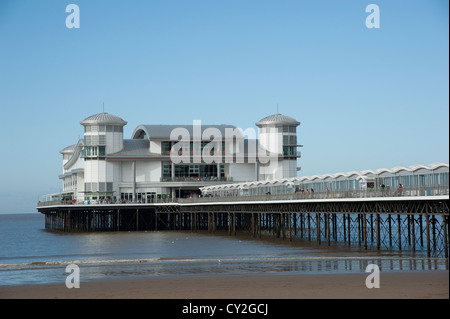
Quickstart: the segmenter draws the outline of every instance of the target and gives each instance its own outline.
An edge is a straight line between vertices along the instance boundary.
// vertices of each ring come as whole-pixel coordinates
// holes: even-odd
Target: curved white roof
[[[90,116],[83,120],[80,124],[85,125],[108,124],[116,125],[120,125],[124,126],[128,123],[122,119],[121,118],[114,115],[104,112],[102,113],[95,114],[91,116]]]
[[[260,126],[269,125],[293,125],[297,126],[301,123],[289,116],[288,116],[278,113],[275,114],[271,115],[264,118],[257,122],[256,125],[260,127]]]
[[[442,163],[432,163],[434,164],[430,164],[429,167],[430,168],[433,170],[444,167],[444,168],[447,167],[448,169],[449,165],[448,164]]]
[[[410,167],[409,170],[412,171],[416,171],[420,169],[430,169],[426,166],[422,165],[414,165]]]
[[[268,180],[240,183],[220,185],[200,188],[203,192],[208,191],[224,189],[237,188],[241,185],[247,187],[263,185],[288,184],[296,183],[301,183],[306,181],[323,180],[329,179],[334,180],[345,177],[346,178],[354,178],[357,180],[364,180],[369,177],[375,177],[384,174],[389,173],[394,175],[400,172],[411,172],[414,174],[417,170],[423,169],[432,171],[443,168],[449,168],[449,164],[443,163],[435,163],[427,166],[423,165],[413,165],[409,167],[403,167],[399,166],[391,169],[381,168],[374,171],[372,170],[364,170],[360,172],[353,171],[346,173],[341,173],[317,175],[280,179],[282,180]],[[374,176],[367,176],[372,175]]]

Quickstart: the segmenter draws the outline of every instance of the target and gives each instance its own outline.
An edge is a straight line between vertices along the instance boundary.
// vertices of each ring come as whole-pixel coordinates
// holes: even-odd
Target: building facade
[[[63,156],[63,172],[59,177],[63,183],[62,193],[48,195],[46,200],[63,199],[79,203],[87,201],[115,201],[152,202],[162,199],[197,196],[201,193],[199,188],[233,182],[254,181],[297,177],[297,160],[300,156],[297,140],[297,128],[301,123],[292,118],[278,113],[264,118],[256,123],[259,131],[254,137],[232,125],[203,125],[198,121],[194,121],[193,125],[137,125],[130,139],[123,139],[123,127],[128,123],[117,116],[103,112],[88,117],[80,123],[84,129],[84,138],[60,151]]]

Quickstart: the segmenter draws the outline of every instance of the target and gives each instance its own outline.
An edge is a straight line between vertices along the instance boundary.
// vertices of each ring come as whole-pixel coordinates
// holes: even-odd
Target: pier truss
[[[218,232],[233,235],[244,232],[256,238],[270,237],[288,241],[307,241],[321,245],[349,245],[377,251],[411,251],[427,257],[448,258],[449,248],[448,214],[448,196],[427,197],[339,199],[217,202],[191,203],[128,204],[114,205],[62,205],[38,207],[39,212],[45,214],[45,227],[48,229],[69,232],[78,231],[114,231],[173,230]]]

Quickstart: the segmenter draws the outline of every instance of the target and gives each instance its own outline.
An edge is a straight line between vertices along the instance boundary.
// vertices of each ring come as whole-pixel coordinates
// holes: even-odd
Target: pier
[[[244,232],[256,238],[269,237],[287,241],[307,241],[329,246],[339,244],[358,246],[368,250],[380,251],[387,250],[421,252],[428,257],[448,258],[449,249],[448,210],[449,195],[442,196],[390,197],[316,199],[275,199],[264,197],[248,199],[241,197],[225,200],[218,198],[212,201],[198,200],[188,202],[112,204],[70,205],[65,204],[38,205],[37,210],[45,216],[45,229],[66,232],[123,231],[157,231],[162,230],[205,231],[209,233],[224,232],[231,236]]]

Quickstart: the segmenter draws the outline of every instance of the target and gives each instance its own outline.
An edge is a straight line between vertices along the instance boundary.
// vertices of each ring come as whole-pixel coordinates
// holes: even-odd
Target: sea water
[[[332,247],[316,245],[307,241],[297,241],[293,244],[287,240],[263,240],[244,235],[232,236],[225,234],[209,234],[205,232],[171,231],[68,233],[49,231],[44,229],[44,215],[37,213],[32,214],[0,214],[0,285],[12,285],[58,283],[64,283],[69,274],[65,268],[72,263],[79,267],[81,281],[86,281],[157,276],[190,276],[236,274],[287,273],[316,273],[357,272],[364,273],[368,264],[377,264],[382,271],[448,269],[448,261],[443,258],[427,258],[406,252],[386,251],[382,252],[366,251],[357,247],[349,247],[336,245]]]

